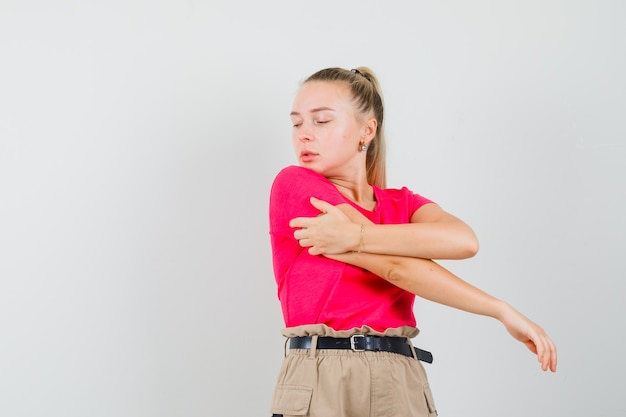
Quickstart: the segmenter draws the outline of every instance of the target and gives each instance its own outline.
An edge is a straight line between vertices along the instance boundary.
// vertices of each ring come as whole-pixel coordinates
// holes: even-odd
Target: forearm
[[[367,269],[393,284],[425,299],[465,311],[495,318],[499,320],[513,337],[526,345],[529,350],[536,354],[543,370],[551,369],[555,373],[557,365],[556,347],[545,331],[541,327],[524,316],[506,303],[467,283],[433,261],[424,259],[362,253],[345,253],[337,255],[326,255],[330,258]]]
[[[383,255],[391,255],[430,259],[464,259],[474,256],[478,250],[478,241],[473,231],[467,224],[450,214],[441,212],[438,208],[430,207],[425,210],[436,210],[441,217],[445,217],[447,221],[429,222],[415,222],[404,224],[373,224],[353,207],[346,204],[337,206],[352,222],[345,231],[337,232],[350,237],[352,244],[350,250]],[[360,229],[363,223],[364,228]]]
[[[365,253],[346,253],[337,255],[326,255],[327,257],[366,269],[395,285],[425,299],[465,311],[495,318],[501,320],[503,316],[510,307],[504,302],[467,283],[446,269],[431,260]]]
[[[366,225],[361,238],[359,234],[359,243],[361,252],[429,259],[464,259],[474,256],[478,250],[478,242],[474,233],[470,227],[461,222],[442,223],[421,223],[373,225]]]

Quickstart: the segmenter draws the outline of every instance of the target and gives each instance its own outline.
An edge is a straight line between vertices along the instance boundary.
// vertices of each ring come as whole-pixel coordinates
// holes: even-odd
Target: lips
[[[304,150],[300,152],[300,160],[303,162],[310,162],[314,160],[319,154],[308,150]]]

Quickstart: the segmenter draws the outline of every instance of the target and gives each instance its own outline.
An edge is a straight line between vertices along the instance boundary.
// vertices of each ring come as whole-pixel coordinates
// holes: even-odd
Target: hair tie
[[[358,74],[367,80],[371,82],[372,81],[359,70],[355,68],[353,69],[350,70],[350,71],[356,74]]]

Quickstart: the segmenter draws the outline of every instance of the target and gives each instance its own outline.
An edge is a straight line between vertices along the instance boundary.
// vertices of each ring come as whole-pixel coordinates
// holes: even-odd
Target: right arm
[[[464,281],[433,261],[425,259],[366,253],[351,252],[324,256],[332,259],[367,269],[396,286],[428,300],[465,311],[498,319],[513,337],[527,346],[533,353],[537,354],[542,370],[556,371],[557,359],[555,345],[541,327],[524,316],[509,305]]]

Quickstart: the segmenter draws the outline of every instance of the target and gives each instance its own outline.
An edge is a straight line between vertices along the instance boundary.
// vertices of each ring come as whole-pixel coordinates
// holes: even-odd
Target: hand
[[[516,339],[526,345],[532,352],[536,354],[540,363],[543,371],[547,371],[548,367],[552,372],[556,372],[557,362],[557,355],[555,345],[542,328],[509,306],[500,319],[509,333]]]
[[[315,217],[300,217],[292,219],[289,223],[290,227],[299,228],[294,233],[294,238],[299,241],[300,246],[309,248],[310,255],[331,254],[338,254],[348,252],[357,248],[359,243],[360,235],[360,225],[352,222],[340,209],[325,201],[311,197],[310,201],[313,206],[322,213]]]

